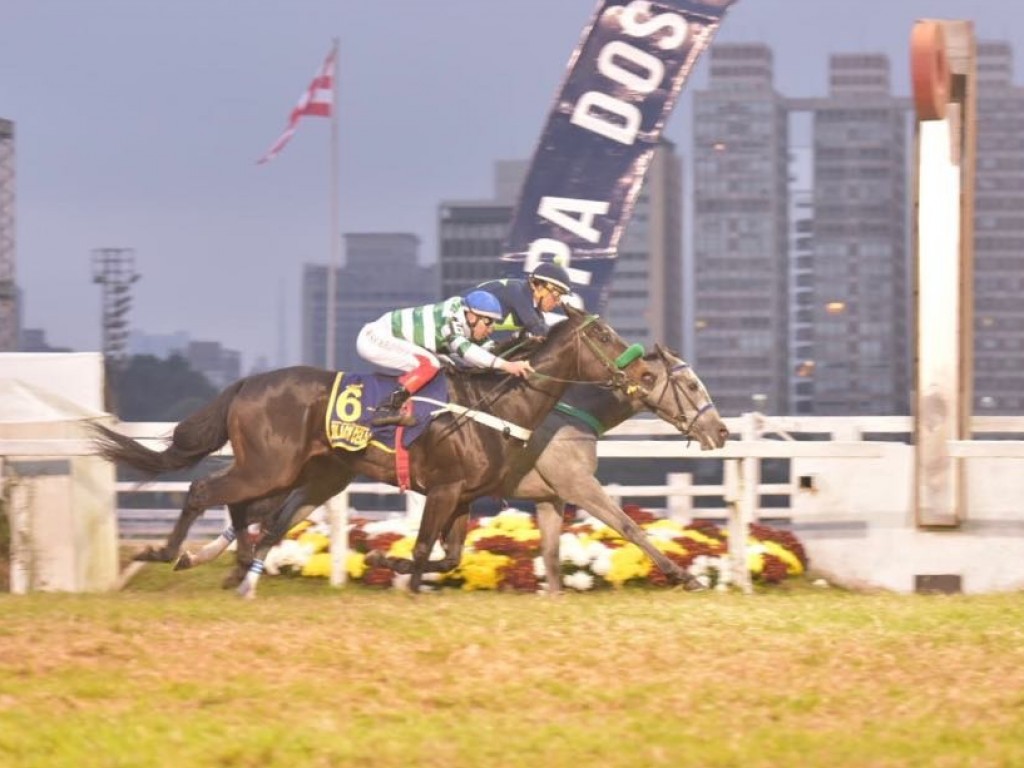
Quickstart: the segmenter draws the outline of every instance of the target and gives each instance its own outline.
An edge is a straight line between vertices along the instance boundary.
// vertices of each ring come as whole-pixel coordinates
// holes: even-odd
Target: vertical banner
[[[727,8],[736,0],[602,0],[569,61],[569,69],[540,138],[520,194],[502,261],[508,262],[502,272],[512,277],[531,270],[541,261],[557,261],[568,268],[576,289],[591,312],[605,310],[619,240],[630,218],[643,179],[666,122],[699,56],[710,44]]]

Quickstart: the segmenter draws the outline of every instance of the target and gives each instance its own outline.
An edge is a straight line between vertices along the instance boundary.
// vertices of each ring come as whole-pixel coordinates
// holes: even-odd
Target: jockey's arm
[[[497,369],[516,376],[525,377],[534,371],[527,360],[515,361],[508,361],[496,356],[479,345],[464,337],[462,337],[452,345],[452,351],[468,363],[476,367]]]

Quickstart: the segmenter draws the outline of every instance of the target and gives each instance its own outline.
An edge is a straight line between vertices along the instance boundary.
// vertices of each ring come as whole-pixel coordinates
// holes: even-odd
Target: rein
[[[644,354],[643,346],[634,343],[613,360],[606,355],[602,349],[583,332],[590,325],[598,320],[598,315],[590,315],[573,332],[577,346],[582,340],[610,374],[609,381],[566,379],[536,371],[529,377],[569,384],[582,384],[623,389],[628,395],[633,396],[641,389],[639,385],[628,383],[623,369]],[[474,410],[488,407],[516,381],[511,377],[507,377],[485,396],[468,405]],[[465,412],[456,417],[448,430],[441,437],[446,437],[455,431],[465,422],[472,419]],[[577,353],[577,371],[580,366],[579,353]],[[529,378],[524,381],[529,387]]]

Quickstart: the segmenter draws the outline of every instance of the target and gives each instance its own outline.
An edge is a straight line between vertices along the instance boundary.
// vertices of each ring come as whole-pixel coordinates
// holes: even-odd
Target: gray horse
[[[631,397],[590,385],[571,385],[556,408],[533,434],[503,489],[503,497],[537,502],[537,518],[549,592],[561,592],[559,544],[565,502],[576,504],[641,548],[670,581],[693,589],[701,586],[689,574],[656,548],[642,529],[605,492],[595,477],[597,466],[597,441],[601,434],[646,408],[673,426],[689,439],[698,441],[703,451],[723,447],[729,434],[703,383],[688,364],[658,344],[644,358],[657,378],[648,395]],[[463,514],[443,533],[444,559],[428,566],[430,571],[450,571],[460,560],[468,521]],[[236,535],[231,527],[197,552],[185,552],[174,567],[179,570],[210,561],[224,551]],[[260,521],[281,507],[280,497],[251,503],[245,511],[249,523]],[[407,573],[412,562],[408,559],[387,557],[379,551],[368,554],[367,563]],[[248,547],[239,546],[239,567],[224,581],[227,587],[237,585],[246,574]],[[294,515],[293,523],[305,518],[314,507],[306,505]],[[329,478],[329,466],[319,475]]]
[[[509,480],[510,497],[534,501],[549,592],[558,593],[562,588],[559,547],[566,501],[582,508],[641,549],[671,581],[693,585],[688,575],[653,544],[642,528],[609,497],[595,476],[598,464],[597,443],[601,433],[618,425],[646,408],[674,426],[684,435],[699,442],[703,451],[723,447],[728,437],[728,432],[703,384],[691,367],[677,356],[656,344],[654,354],[646,357],[659,379],[650,397],[643,403],[595,387],[575,386],[564,392],[562,400],[534,433]]]

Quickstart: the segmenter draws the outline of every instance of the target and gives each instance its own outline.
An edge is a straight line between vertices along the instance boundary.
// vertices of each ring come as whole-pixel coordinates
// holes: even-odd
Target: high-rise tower
[[[12,121],[0,118],[0,351],[13,351],[18,348],[19,326],[18,296],[15,280],[16,251],[15,246],[15,158],[14,125]]]

